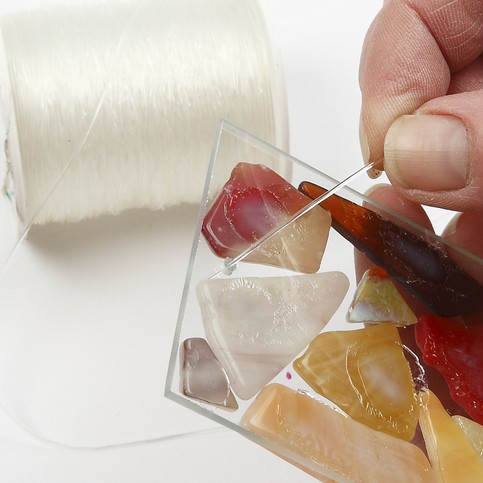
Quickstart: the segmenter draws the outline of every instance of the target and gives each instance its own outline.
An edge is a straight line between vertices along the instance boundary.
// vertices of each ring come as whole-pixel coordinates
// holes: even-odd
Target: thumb
[[[395,120],[386,134],[384,148],[384,168],[392,184],[396,187],[408,198],[420,203],[460,211],[483,211],[483,89],[434,99],[426,103],[413,114],[402,116]]]

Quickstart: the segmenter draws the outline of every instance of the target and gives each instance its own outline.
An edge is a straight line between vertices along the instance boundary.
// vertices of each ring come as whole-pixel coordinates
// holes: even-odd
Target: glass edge
[[[360,169],[353,173],[349,174],[345,180],[340,181],[328,175],[277,147],[276,147],[228,121],[223,120],[223,130],[229,132],[244,141],[248,142],[253,146],[262,146],[264,151],[274,153],[284,157],[289,161],[311,172],[316,176],[324,178],[330,183],[334,184],[333,188],[350,178],[351,182],[368,170],[367,166]],[[340,191],[347,191],[353,196],[377,208],[392,218],[412,227],[417,230],[419,234],[423,235],[449,247],[467,257],[476,263],[483,264],[483,258],[452,242],[415,222],[403,215],[366,196],[350,186],[350,183],[340,187]],[[210,278],[219,274],[221,271],[226,269],[226,264],[222,270],[218,269],[212,274]],[[268,233],[261,244],[263,244],[267,239],[272,237],[274,233]],[[300,215],[296,213],[288,221],[289,224]],[[319,204],[314,204],[308,211],[313,209]],[[251,251],[245,254],[246,257]]]
[[[168,363],[168,371],[165,384],[165,395],[170,391],[173,383],[174,372],[176,365],[176,360],[178,353],[179,340],[183,324],[186,306],[191,287],[193,272],[200,242],[200,235],[204,214],[206,213],[208,202],[208,196],[211,184],[213,171],[219,148],[221,138],[226,122],[225,120],[220,120],[215,137],[209,162],[206,176],[196,224],[194,231],[187,271],[184,282],[182,296],[175,329],[171,351]]]
[[[294,464],[320,474],[322,468],[309,459],[275,443],[264,437],[252,432],[240,425],[226,419],[198,404],[170,390],[166,392],[165,396],[170,400],[202,416],[207,418],[216,423],[221,425],[222,429],[225,428],[232,431],[280,457],[289,459],[289,464]],[[196,435],[199,432],[182,433],[180,437]]]

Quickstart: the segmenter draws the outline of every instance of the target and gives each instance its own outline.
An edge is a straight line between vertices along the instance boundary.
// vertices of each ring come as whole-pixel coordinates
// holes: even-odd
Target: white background
[[[358,62],[365,32],[381,5],[382,0],[348,0],[343,2],[316,0],[266,0],[267,13],[276,31],[281,50],[288,100],[291,154],[340,180],[362,165],[358,140],[358,122],[360,102],[358,83]],[[313,481],[308,476],[236,434],[223,429],[213,434],[114,449],[96,450],[68,450],[42,444],[31,437],[0,411],[0,481],[9,482],[71,483],[84,482],[240,482],[257,481],[272,482],[289,481],[294,482]],[[164,308],[165,320],[175,322],[191,240],[187,236],[178,246],[178,264],[182,269],[170,273],[173,291],[166,299]],[[20,3],[13,0],[5,0],[0,3],[2,12]],[[186,411],[180,407],[177,413],[181,419]],[[195,220],[188,216],[183,222],[188,225]],[[190,233],[190,226],[183,226],[183,233]],[[35,5],[40,2],[31,1],[22,3]],[[168,241],[177,245],[176,240]]]

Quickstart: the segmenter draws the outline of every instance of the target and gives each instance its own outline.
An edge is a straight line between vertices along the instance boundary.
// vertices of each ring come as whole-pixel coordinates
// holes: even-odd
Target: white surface
[[[357,77],[359,56],[364,34],[382,2],[374,0],[350,0],[346,2],[322,2],[314,0],[266,0],[267,9],[278,35],[283,59],[289,107],[291,154],[337,178],[343,178],[362,164],[358,142],[358,122],[360,99]],[[289,481],[294,482],[313,481],[308,476],[236,434],[221,430],[215,434],[122,448],[91,451],[66,450],[39,444],[0,411],[0,452],[2,456],[0,480],[7,482],[73,483],[82,482],[235,482],[259,481],[270,482]],[[167,284],[171,287],[170,293],[161,300],[163,319],[170,324],[175,323],[190,247],[190,240],[179,244],[168,236],[165,243],[171,243],[173,267],[166,269]],[[170,233],[189,233],[194,221],[193,215],[186,213],[175,228],[174,221],[167,215],[166,227]],[[63,415],[51,410],[51,414],[42,413],[40,420],[48,423],[47,431],[62,439],[66,428],[54,426],[56,419],[60,421]],[[145,361],[147,369],[155,370],[160,356],[157,332]],[[42,365],[44,361],[35,359],[34,350],[24,352],[21,366],[28,367]],[[198,417],[179,407],[171,408],[178,420]],[[31,393],[26,393],[18,400],[23,404],[30,402]],[[18,414],[20,409],[12,401],[10,409]],[[126,436],[125,428],[120,428],[118,440]],[[5,0],[1,11],[6,9],[11,0]],[[16,366],[14,374],[21,374],[23,369]],[[52,398],[53,407],[57,407],[57,398]],[[2,367],[2,375],[8,374],[7,368]],[[132,394],[133,402],[140,396]],[[8,348],[7,340],[1,344]],[[174,404],[166,400],[167,407]]]

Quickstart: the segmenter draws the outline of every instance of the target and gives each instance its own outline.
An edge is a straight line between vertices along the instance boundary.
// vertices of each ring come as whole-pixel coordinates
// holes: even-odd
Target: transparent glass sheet
[[[208,174],[176,329],[166,388],[167,397],[196,412],[238,432],[320,478],[366,481],[389,481],[396,472],[411,481],[433,481],[422,432],[437,420],[434,403],[420,402],[423,396],[434,392],[449,414],[475,420],[479,417],[464,400],[449,396],[442,360],[428,362],[431,355],[418,345],[426,331],[438,336],[440,317],[469,329],[468,338],[481,326],[483,259],[456,246],[448,244],[428,230],[366,198],[353,188],[360,180],[357,174],[341,183],[226,122],[220,128]],[[276,188],[281,182],[279,176],[295,189],[308,180],[300,189],[307,195],[304,209],[291,204],[292,190]],[[373,246],[367,257],[358,256],[358,267],[356,271],[354,243]],[[328,237],[321,260],[313,237],[323,237],[326,229]],[[323,202],[332,215],[332,226],[320,228],[327,221],[320,213]],[[234,167],[232,178],[217,175],[219,165]],[[272,167],[273,174],[240,163]],[[469,392],[476,376],[467,368]],[[477,357],[474,349],[466,349],[468,358]],[[354,231],[349,242],[343,227]],[[442,437],[435,428],[435,441]]]

